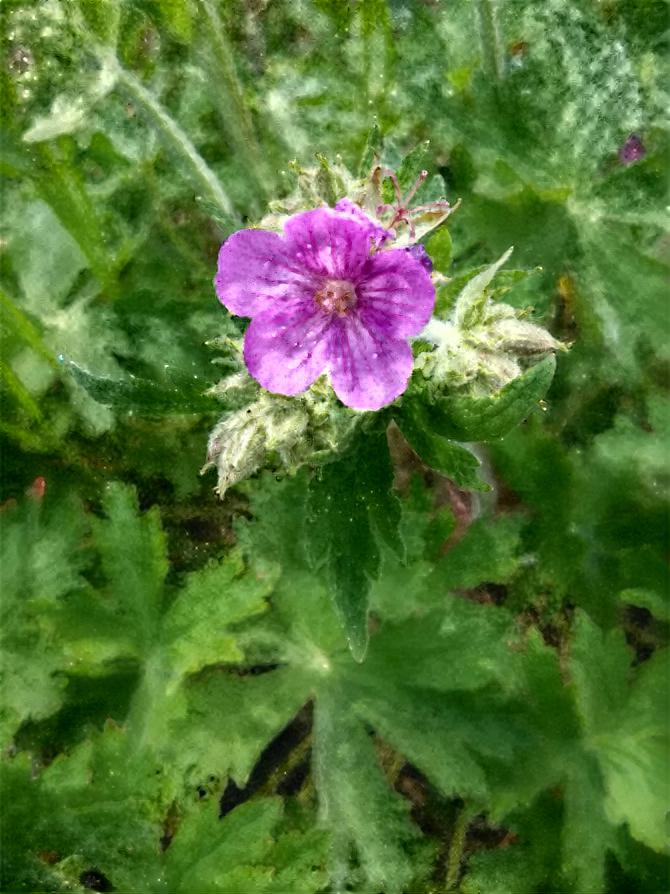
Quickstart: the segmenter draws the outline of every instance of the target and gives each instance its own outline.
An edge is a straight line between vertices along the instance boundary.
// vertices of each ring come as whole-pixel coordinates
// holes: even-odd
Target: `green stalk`
[[[300,742],[272,772],[261,788],[260,793],[264,795],[269,796],[276,794],[277,789],[281,782],[301,763],[306,759],[312,747],[312,736],[310,733]]]
[[[235,211],[229,198],[215,174],[206,163],[188,136],[157,100],[151,92],[147,90],[136,76],[118,64],[117,69],[118,81],[155,127],[165,143],[182,159],[189,170],[193,179],[212,202],[227,216],[235,217]]]
[[[166,702],[168,698],[167,690],[173,678],[159,646],[150,652],[145,662],[139,684],[132,697],[126,722],[128,747],[133,755],[148,749],[152,749],[167,741],[166,720]],[[146,624],[148,628],[152,621],[147,619]]]
[[[456,818],[449,847],[447,862],[447,869],[445,883],[445,891],[453,891],[457,889],[459,880],[463,855],[467,837],[468,817],[466,809],[462,808]]]
[[[37,353],[54,368],[58,368],[58,364],[55,358],[45,345],[38,329],[26,315],[9,297],[4,291],[0,288],[0,308],[2,312],[1,319],[13,328],[14,332],[20,337]]]
[[[503,58],[496,18],[494,0],[475,0],[478,29],[482,52],[484,69],[496,85],[502,81],[504,73]]]
[[[215,65],[217,78],[217,92],[222,90],[229,102],[224,119],[229,135],[239,151],[244,153],[250,170],[258,187],[262,193],[266,193],[267,172],[263,161],[263,155],[255,133],[251,116],[248,110],[243,91],[235,68],[234,55],[215,5],[209,0],[199,0],[208,24],[207,34],[212,50],[210,56]]]
[[[119,288],[111,265],[109,252],[106,248],[102,226],[93,203],[87,192],[81,176],[68,157],[69,151],[68,138],[61,138],[60,146],[55,143],[39,143],[35,148],[38,163],[34,165],[29,174],[40,197],[49,205],[64,227],[78,244],[88,263],[90,269],[103,288],[113,297]]]
[[[54,445],[46,440],[42,440],[41,436],[36,436],[23,425],[16,425],[0,419],[0,433],[18,444],[25,452],[48,453],[54,449]]]
[[[4,361],[0,361],[0,378],[4,383],[7,389],[13,394],[17,401],[28,414],[35,420],[41,419],[41,412],[38,405],[32,396],[15,373],[9,363]]]

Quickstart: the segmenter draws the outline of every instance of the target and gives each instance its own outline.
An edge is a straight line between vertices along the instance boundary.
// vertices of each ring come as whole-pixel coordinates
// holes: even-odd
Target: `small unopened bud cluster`
[[[325,380],[318,380],[308,391],[295,397],[282,397],[257,389],[255,400],[236,410],[225,414],[209,435],[207,461],[201,472],[216,468],[218,476],[216,491],[222,499],[228,489],[263,468],[290,474],[307,463],[317,463],[345,445],[364,416],[339,405]],[[251,380],[245,373],[239,373],[223,381],[213,389],[217,394],[238,390],[244,393],[248,390]]]
[[[414,365],[437,389],[466,389],[474,396],[482,396],[493,393],[521,374],[530,359],[554,350],[561,350],[565,347],[546,330],[524,318],[526,312],[492,299],[489,287],[495,275],[511,255],[511,248],[497,261],[468,281],[457,297],[451,316],[445,320],[433,318],[420,335],[420,339],[430,344],[432,349],[419,353]]]

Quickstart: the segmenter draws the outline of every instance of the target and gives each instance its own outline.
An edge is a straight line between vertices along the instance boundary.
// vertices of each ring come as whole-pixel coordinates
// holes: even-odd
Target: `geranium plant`
[[[668,390],[666,4],[569,0],[431,3],[321,0],[14,0],[3,5],[0,77],[2,216],[0,227],[0,583],[0,887],[3,891],[153,894],[551,894],[657,894],[667,888],[668,708],[667,436],[670,431]]]

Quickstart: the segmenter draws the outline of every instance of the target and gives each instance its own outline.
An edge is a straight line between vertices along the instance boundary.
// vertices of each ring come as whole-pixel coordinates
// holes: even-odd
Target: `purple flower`
[[[252,318],[244,339],[244,359],[249,372],[268,391],[286,395],[302,393],[324,372],[328,373],[335,392],[343,403],[357,410],[376,410],[395,400],[406,389],[414,361],[408,339],[420,332],[431,316],[435,298],[433,283],[423,265],[403,249],[375,250],[379,243],[379,227],[354,205],[357,211],[321,208],[296,214],[285,222],[283,237],[268,231],[249,229],[235,232],[221,247],[215,284],[218,297],[231,313]]]
[[[345,213],[366,226],[369,230],[372,239],[372,243],[375,248],[381,247],[385,241],[394,238],[394,233],[374,221],[355,203],[347,198],[341,198],[335,205],[335,210]]]
[[[628,165],[645,157],[646,153],[646,149],[640,137],[636,134],[631,134],[626,141],[620,148],[618,153],[618,157],[621,164]]]
[[[417,243],[411,246],[410,246],[405,249],[409,254],[421,263],[428,273],[432,272],[433,268],[433,262],[425,248],[422,244]]]

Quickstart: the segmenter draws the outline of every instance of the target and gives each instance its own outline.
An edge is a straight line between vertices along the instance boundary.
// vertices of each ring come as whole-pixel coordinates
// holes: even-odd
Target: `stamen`
[[[422,170],[413,185],[410,189],[405,198],[404,203],[406,207],[410,204],[409,203],[425,180],[428,175],[428,170]]]
[[[346,315],[357,303],[357,296],[352,282],[341,280],[327,280],[321,289],[316,292],[313,299],[320,308],[329,313],[334,313],[341,317]]]
[[[381,204],[375,209],[379,218],[388,213],[393,215],[391,221],[385,226],[392,231],[398,223],[404,223],[408,228],[410,239],[415,239],[416,233],[413,216],[418,216],[426,214],[447,216],[458,208],[460,201],[452,207],[447,200],[439,200],[419,205],[411,206],[412,200],[430,173],[426,170],[421,171],[404,198],[395,172],[387,168],[380,168],[381,177],[391,179],[396,197],[396,204]]]

